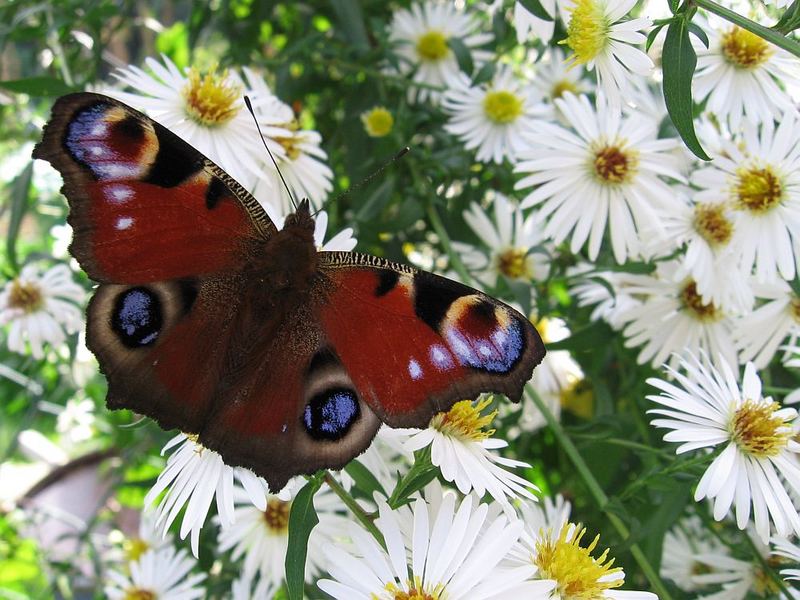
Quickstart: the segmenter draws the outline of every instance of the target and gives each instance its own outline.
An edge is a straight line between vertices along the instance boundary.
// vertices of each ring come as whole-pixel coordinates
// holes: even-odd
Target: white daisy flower
[[[800,241],[800,140],[797,136],[797,115],[793,109],[784,114],[776,129],[771,119],[763,124],[759,131],[755,125],[746,122],[742,139],[744,149],[732,140],[725,144],[725,153],[715,158],[712,164],[695,172],[691,181],[702,189],[696,193],[697,201],[707,203],[728,203],[735,215],[735,225],[731,245],[739,250],[743,269],[750,271],[754,266],[758,281],[774,281],[779,276],[790,281],[796,275],[794,245]]]
[[[457,402],[449,411],[436,414],[431,420],[428,428],[422,430],[402,429],[409,437],[403,447],[412,452],[430,446],[432,464],[439,468],[444,479],[455,484],[461,493],[467,494],[474,490],[480,498],[487,492],[507,510],[512,511],[509,500],[518,497],[535,499],[533,492],[539,490],[534,484],[506,469],[519,467],[530,468],[529,464],[521,461],[505,458],[494,452],[509,445],[506,441],[490,437],[495,430],[487,430],[497,412],[482,413],[492,401],[491,395],[474,402],[467,400]]]
[[[161,527],[164,536],[182,508],[186,506],[179,534],[182,540],[191,532],[191,547],[194,555],[198,556],[199,533],[206,520],[211,503],[215,499],[220,522],[225,525],[234,523],[234,475],[239,480],[253,505],[263,511],[267,508],[266,500],[268,489],[267,483],[248,469],[227,466],[219,454],[202,446],[195,437],[180,433],[167,443],[162,450],[162,456],[166,451],[177,447],[171,455],[153,487],[145,496],[144,503],[146,507],[152,505],[162,492],[167,491],[156,508],[156,526]]]
[[[506,159],[516,161],[516,149],[521,143],[521,131],[531,127],[536,116],[537,97],[533,89],[516,77],[508,65],[500,65],[491,82],[473,86],[470,79],[462,74],[452,80],[442,99],[442,108],[451,115],[444,129],[456,136],[464,143],[467,150],[476,150],[477,161],[501,163]]]
[[[657,596],[649,592],[618,590],[624,583],[625,574],[621,566],[613,567],[614,559],[609,557],[609,549],[604,550],[599,556],[593,556],[600,539],[599,533],[587,546],[581,545],[587,530],[582,526],[567,521],[569,508],[556,516],[548,526],[535,529],[528,522],[521,539],[525,552],[516,551],[512,555],[512,563],[531,563],[537,568],[536,577],[542,582],[550,583],[554,588],[549,597],[552,600],[573,600],[580,598],[619,600],[657,600]],[[514,598],[524,597],[519,595]]]
[[[580,307],[596,305],[590,316],[591,321],[604,320],[616,330],[621,329],[624,325],[626,316],[631,309],[641,306],[642,302],[640,298],[630,293],[629,290],[637,288],[640,284],[649,282],[648,277],[624,272],[597,271],[592,263],[584,262],[569,270],[568,274],[571,280],[570,291],[571,296],[577,299],[577,303]]]
[[[691,279],[676,281],[675,274],[679,268],[679,263],[672,261],[659,263],[656,272],[651,276],[639,277],[639,285],[629,287],[628,293],[635,294],[642,298],[642,304],[629,309],[621,318],[627,323],[623,330],[626,347],[643,346],[637,359],[640,364],[649,362],[657,369],[671,356],[670,365],[677,362],[679,353],[686,351],[695,354],[704,352],[715,359],[723,359],[730,364],[737,364],[733,335],[734,323],[729,313],[712,303],[704,302],[697,290],[697,283]]]
[[[672,430],[664,436],[664,441],[681,443],[676,452],[680,454],[697,449],[725,446],[706,471],[697,486],[694,498],[699,501],[707,497],[713,501],[713,517],[721,521],[734,505],[737,526],[743,530],[751,520],[751,509],[756,532],[765,543],[769,539],[771,522],[779,535],[785,536],[792,532],[800,533],[800,518],[785,488],[785,484],[800,493],[800,468],[797,461],[800,445],[792,439],[793,433],[791,422],[798,414],[793,408],[783,408],[771,398],[762,396],[760,379],[752,362],[746,365],[741,389],[728,363],[720,357],[720,371],[695,357],[680,360],[683,373],[669,367],[665,368],[678,385],[651,377],[646,382],[662,391],[661,395],[648,395],[648,399],[665,407],[647,411],[662,417],[652,421],[653,426]]]
[[[741,125],[748,122],[756,124],[781,118],[786,111],[795,110],[795,102],[781,87],[800,85],[800,67],[797,63],[797,59],[784,50],[772,45],[757,35],[725,21],[706,28],[710,42],[709,49],[700,42],[695,42],[698,58],[696,71],[693,79],[694,97],[699,103],[707,98],[706,109],[729,121],[732,128],[737,131]]]
[[[156,517],[152,512],[142,511],[139,515],[139,521],[138,530],[135,535],[127,535],[122,542],[122,548],[126,561],[138,561],[147,551],[159,551],[173,544],[172,536],[164,534],[156,525]]]
[[[576,254],[588,240],[588,254],[591,261],[597,259],[607,225],[616,262],[624,263],[629,256],[637,256],[640,246],[638,232],[658,221],[662,213],[674,204],[674,191],[659,177],[666,176],[680,181],[684,179],[675,167],[675,159],[666,152],[677,146],[676,139],[656,139],[656,124],[636,114],[625,116],[603,104],[595,111],[585,96],[577,97],[567,94],[555,101],[556,106],[572,125],[574,132],[554,123],[539,122],[526,137],[530,147],[519,152],[520,161],[514,170],[525,176],[515,184],[515,189],[534,188],[523,200],[521,207],[540,206],[539,218],[548,220],[543,233],[558,245],[571,235],[571,251]]]
[[[648,30],[652,24],[648,18],[622,20],[636,6],[637,0],[574,0],[567,8],[568,19],[566,44],[574,53],[569,57],[574,63],[585,65],[588,71],[595,70],[598,90],[613,107],[621,106],[623,99],[629,95],[630,82],[633,77],[648,77],[654,66],[652,60],[641,50],[633,46],[645,43],[646,35],[641,31]]]
[[[292,201],[297,202],[305,198],[309,199],[312,206],[319,207],[333,188],[333,172],[325,163],[327,155],[320,147],[321,137],[318,132],[310,130],[299,130],[295,121],[286,125],[287,129],[291,132],[289,136],[271,138],[284,147],[285,155],[277,160],[280,171],[292,194],[291,199],[277,171],[273,169],[264,169],[253,190],[253,194],[263,206],[269,204],[283,214],[288,214],[292,207]]]
[[[588,399],[588,406],[591,410],[591,391],[587,397],[584,384],[585,380],[583,371],[568,350],[549,350],[537,369],[537,376],[531,380],[531,385],[556,419],[559,419],[563,407],[578,413]],[[570,333],[565,321],[557,317],[540,319],[534,323],[546,347],[569,337]],[[533,431],[546,425],[546,420],[526,390],[523,395],[522,412],[517,423],[522,430]],[[584,413],[579,415],[589,418],[593,415]]]
[[[561,48],[549,48],[541,59],[530,67],[532,71],[529,77],[531,86],[537,91],[540,96],[550,103],[568,93],[578,96],[590,92],[591,88],[583,78],[584,69],[580,66],[568,62],[564,52]]]
[[[191,600],[203,598],[206,592],[199,584],[205,579],[205,573],[190,574],[196,563],[184,550],[177,551],[170,546],[159,550],[150,550],[141,555],[139,559],[129,563],[129,575],[114,571],[108,571],[109,581],[105,588],[105,595],[112,600],[150,599],[157,600]]]
[[[656,233],[647,237],[652,240],[646,253],[656,256],[670,255],[676,249],[685,246],[685,254],[681,257],[680,265],[675,274],[676,281],[690,278],[697,283],[697,292],[705,303],[713,304],[732,313],[741,314],[751,311],[755,300],[749,279],[749,271],[740,267],[737,246],[732,243],[735,228],[733,212],[726,203],[701,202],[682,193],[677,193],[671,210],[662,214],[660,225],[662,238]]]
[[[749,314],[744,315],[737,320],[736,335],[736,344],[740,353],[739,358],[740,364],[752,360],[758,369],[763,369],[768,365],[781,345],[796,346],[800,332],[800,298],[792,290],[788,283],[780,281],[773,284],[758,285],[755,292],[759,298],[766,301]],[[787,352],[783,358],[789,357]]]
[[[557,20],[563,19],[572,0],[541,0],[540,4],[544,10],[553,19],[547,20],[537,17],[531,13],[519,1],[515,2],[513,17],[518,43],[522,45],[530,35],[540,38],[545,43],[549,43],[553,36]]]
[[[493,196],[494,214],[494,222],[477,203],[473,203],[468,210],[463,213],[464,219],[477,236],[488,248],[489,254],[488,258],[485,252],[465,243],[453,242],[453,247],[460,255],[469,272],[483,284],[492,287],[496,286],[500,277],[504,276],[512,280],[527,282],[545,280],[549,274],[551,245],[544,240],[540,226],[534,215],[525,216],[519,206],[512,202],[502,194],[496,192]]]
[[[279,160],[287,158],[283,146],[274,138],[290,138],[293,134],[284,126],[289,122],[285,108],[271,93],[247,88],[236,73],[225,71],[219,73],[214,70],[204,74],[193,68],[184,74],[166,56],[162,56],[163,64],[149,57],[145,62],[151,73],[131,65],[114,72],[115,77],[124,85],[134,89],[136,93],[108,88],[104,92],[148,113],[151,117],[194,146],[225,170],[244,187],[251,189],[255,183],[272,165],[265,153],[262,141],[252,117],[246,109],[243,96],[248,95],[262,131],[273,155]]]
[[[695,557],[699,564],[700,573],[694,575],[694,580],[704,586],[720,585],[718,591],[701,596],[702,600],[744,600],[751,597],[768,598],[776,598],[780,600],[800,600],[800,590],[789,587],[788,595],[781,593],[772,573],[764,569],[764,562],[771,566],[782,559],[776,557],[782,554],[777,551],[771,552],[767,544],[756,537],[750,540],[760,557],[753,560],[743,560],[731,557],[726,549],[697,554]]]
[[[29,349],[34,358],[39,359],[44,358],[44,345],[59,346],[65,342],[67,334],[75,333],[83,327],[82,310],[78,307],[85,301],[86,293],[82,287],[74,282],[70,269],[65,265],[59,264],[42,273],[38,267],[30,263],[21,269],[18,276],[6,284],[0,293],[0,326],[8,325],[7,344],[9,349],[24,355]]]
[[[457,59],[448,44],[450,38],[457,38],[469,49],[474,63],[478,66],[492,58],[492,54],[477,48],[492,41],[493,37],[490,33],[479,33],[480,21],[475,14],[470,14],[457,9],[456,4],[438,1],[426,1],[395,12],[390,27],[389,37],[399,60],[398,68],[403,75],[411,74],[412,82],[425,85],[421,87],[412,86],[408,92],[409,101],[438,101],[442,92],[433,88],[446,88],[460,71]]]
[[[770,540],[773,546],[772,554],[786,559],[796,567],[800,567],[800,545],[793,543],[788,539],[783,537],[777,537],[773,536]],[[786,581],[800,581],[800,568],[791,568],[787,569],[782,569],[780,573]]]
[[[708,584],[698,580],[698,576],[709,572],[714,567],[709,567],[706,563],[697,559],[698,555],[706,556],[711,554],[720,555],[724,557],[728,556],[729,552],[726,546],[722,545],[717,539],[709,534],[699,517],[694,515],[683,519],[665,534],[663,543],[660,573],[661,577],[672,580],[679,589],[686,592],[697,591],[706,588]]]
[[[66,403],[58,415],[56,425],[56,431],[71,444],[77,444],[91,439],[95,432],[96,427],[95,406],[94,402],[90,399],[86,398],[81,399],[75,398],[71,398]]]
[[[445,493],[437,510],[420,498],[413,504],[413,518],[410,530],[404,528],[398,518],[381,497],[377,498],[380,518],[375,522],[385,541],[385,550],[372,537],[356,526],[350,526],[355,554],[348,548],[332,546],[327,550],[330,578],[317,582],[320,588],[337,600],[394,600],[398,598],[447,598],[451,600],[480,600],[492,598],[520,598],[511,591],[535,571],[532,564],[511,569],[498,566],[517,540],[524,524],[517,520],[510,521],[502,514],[487,524],[488,504],[475,504],[473,497],[467,495],[457,508],[454,493]],[[526,584],[526,598],[547,599],[552,585],[548,582],[530,582]]]
[[[300,477],[290,480],[280,493],[266,495],[266,510],[253,506],[249,496],[243,489],[236,487],[234,491],[234,524],[221,526],[218,536],[218,548],[222,553],[232,549],[231,559],[237,561],[243,557],[242,578],[253,581],[256,577],[271,589],[279,589],[284,579],[284,567],[289,537],[289,517],[293,499],[305,483],[305,479]],[[341,511],[343,507],[341,501],[328,486],[323,486],[314,497],[314,505],[319,521],[312,531],[309,540],[306,568],[306,579],[309,583],[324,567],[322,550],[323,544],[346,536],[348,519]]]

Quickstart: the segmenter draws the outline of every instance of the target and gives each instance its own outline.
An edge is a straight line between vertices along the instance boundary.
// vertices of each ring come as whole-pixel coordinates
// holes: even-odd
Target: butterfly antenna
[[[266,143],[265,138],[261,130],[249,97],[245,94],[244,101],[248,110],[252,116],[263,144],[273,163],[284,186],[295,211],[297,210],[297,204],[293,195],[280,169],[274,156]]]
[[[389,166],[401,158],[410,151],[410,147],[406,146],[396,153],[392,158],[388,160],[375,171],[340,194],[335,198],[326,202],[325,205],[332,202],[337,202],[342,198],[373,180]],[[325,209],[324,207],[313,213],[315,215]]]

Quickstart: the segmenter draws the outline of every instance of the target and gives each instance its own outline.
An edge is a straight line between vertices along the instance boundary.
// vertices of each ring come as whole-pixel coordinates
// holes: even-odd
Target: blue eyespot
[[[312,438],[319,440],[335,441],[344,437],[359,416],[359,406],[357,397],[352,390],[344,388],[332,388],[313,396],[305,407],[302,419],[306,430]]]
[[[156,341],[163,324],[163,319],[160,300],[156,294],[144,287],[135,287],[127,290],[118,296],[112,313],[111,324],[113,330],[124,345],[131,348],[136,348],[151,345]]]

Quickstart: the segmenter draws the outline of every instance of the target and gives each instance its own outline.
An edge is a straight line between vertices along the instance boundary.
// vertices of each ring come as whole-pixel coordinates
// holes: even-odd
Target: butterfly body
[[[506,305],[458,282],[362,253],[318,251],[314,241],[314,221],[305,200],[278,231],[255,199],[216,165],[150,118],[109,97],[86,93],[60,98],[34,155],[52,162],[64,177],[74,235],[71,252],[99,286],[87,309],[87,345],[96,355],[109,384],[107,403],[111,408],[128,408],[153,417],[162,426],[196,434],[202,444],[219,452],[228,464],[244,466],[265,477],[275,491],[293,475],[342,466],[366,448],[380,425],[425,427],[432,415],[480,392],[503,392],[516,401],[544,353],[542,341],[527,319]]]

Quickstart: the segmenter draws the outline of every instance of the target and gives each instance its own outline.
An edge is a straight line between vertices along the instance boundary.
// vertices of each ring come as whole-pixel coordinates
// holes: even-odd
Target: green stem
[[[384,539],[380,531],[374,523],[372,516],[368,514],[331,474],[329,471],[326,471],[323,480],[343,502],[358,520],[361,524],[378,542],[385,549],[386,547]]]
[[[426,201],[426,210],[428,217],[448,256],[452,267],[458,274],[464,283],[470,283],[472,279],[465,266],[458,255],[452,247],[451,241],[444,227],[437,210],[431,201]]]
[[[630,537],[630,531],[621,518],[606,509],[609,499],[585,462],[569,436],[532,386],[527,385],[526,390],[531,397],[564,451],[570,459],[599,507],[603,511],[624,542]],[[653,567],[637,543],[631,543],[629,547],[631,553],[660,600],[671,600],[671,596]]]
[[[64,50],[59,38],[59,33],[54,24],[52,10],[47,10],[46,15],[48,26],[50,30],[49,33],[52,49],[57,58],[60,71],[63,79],[66,84],[71,87],[75,84],[71,73]]]
[[[672,459],[674,455],[666,451],[644,444],[628,440],[616,438],[597,438],[597,436],[592,434],[573,433],[572,436],[579,439],[585,439],[594,441],[598,443],[618,446],[632,449],[656,455],[666,459]]]
[[[694,4],[705,9],[742,28],[785,50],[800,58],[800,43],[797,42],[771,29],[745,17],[719,4],[713,0],[691,0]]]

